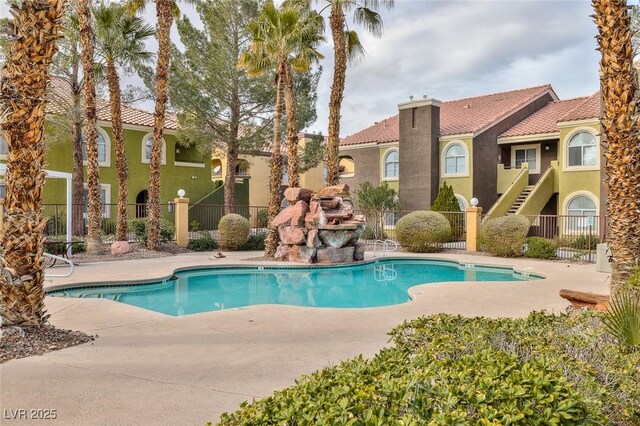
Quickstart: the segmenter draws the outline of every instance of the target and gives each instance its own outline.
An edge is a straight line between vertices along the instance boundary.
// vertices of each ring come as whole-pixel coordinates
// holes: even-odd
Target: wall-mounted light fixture
[[[550,150],[550,144],[545,144],[545,150],[548,151]]]

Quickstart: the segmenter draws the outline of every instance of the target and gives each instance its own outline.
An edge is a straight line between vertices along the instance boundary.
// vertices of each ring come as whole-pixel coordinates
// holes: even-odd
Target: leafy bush
[[[452,233],[451,227],[449,222],[442,214],[431,211],[416,211],[400,218],[396,224],[396,236],[400,244],[408,250],[412,252],[430,252],[439,250],[442,244],[448,242]]]
[[[372,228],[371,228],[367,226],[363,232],[360,237],[360,239],[367,240],[372,240],[376,239],[376,235]]]
[[[212,238],[208,232],[204,233],[202,237],[195,239],[189,241],[187,248],[194,251],[198,252],[211,251],[218,248],[218,244],[216,240]]]
[[[406,322],[390,332],[395,346],[382,350],[370,361],[359,357],[316,372],[298,381],[295,386],[279,391],[264,399],[251,403],[243,403],[237,412],[222,414],[221,425],[238,425],[325,424],[382,425],[517,424],[521,425],[636,424],[640,414],[640,368],[640,351],[627,351],[604,332],[598,313],[582,312],[572,316],[535,313],[524,319],[507,319],[468,318],[441,314]]]
[[[259,228],[267,228],[269,220],[268,209],[260,209],[257,214],[257,224]]]
[[[531,258],[547,259],[551,259],[556,257],[556,244],[552,241],[548,240],[544,238],[536,237],[531,237],[527,239],[527,251],[525,252],[525,256]]]
[[[248,251],[264,250],[265,246],[265,242],[267,234],[263,232],[250,236],[248,240],[240,246],[239,250]]]
[[[147,239],[147,231],[146,227],[147,223],[147,218],[137,218],[129,221],[128,227],[140,241],[146,243]],[[172,241],[175,233],[175,228],[172,222],[166,219],[162,218],[160,220],[160,233],[161,241]]]
[[[384,221],[386,215],[391,214],[395,211],[400,209],[398,193],[395,189],[390,187],[387,182],[383,182],[377,187],[367,181],[359,185],[359,189],[354,191],[358,207],[365,216],[367,223],[374,234],[374,239],[384,239]]]
[[[250,232],[250,224],[247,219],[240,215],[231,213],[226,215],[221,218],[218,227],[218,241],[221,248],[228,250],[238,250],[248,240]]]
[[[193,220],[190,224],[191,230],[192,232],[196,232],[200,230],[200,224],[197,220]]]
[[[442,187],[440,187],[438,194],[431,208],[432,211],[443,212],[461,212],[460,207],[457,199],[455,196],[452,186],[447,185],[446,181],[444,181]]]
[[[590,234],[584,234],[578,236],[571,240],[570,245],[572,248],[582,250],[595,250],[599,241],[598,237],[594,235]]]
[[[522,255],[523,250],[530,224],[529,220],[523,216],[514,215],[494,218],[488,220],[483,224],[481,241],[484,248],[490,254],[502,257],[513,257]]]

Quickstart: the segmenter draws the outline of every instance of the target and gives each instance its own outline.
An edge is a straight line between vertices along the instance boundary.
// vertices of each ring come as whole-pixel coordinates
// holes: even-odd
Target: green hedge
[[[396,236],[399,243],[410,252],[431,252],[440,250],[442,244],[450,240],[452,233],[451,225],[446,217],[439,213],[431,211],[415,211],[400,218],[396,224]]]
[[[503,257],[513,257],[522,255],[527,235],[530,225],[529,220],[523,216],[514,215],[489,219],[482,225],[481,244],[485,251],[493,255]]]
[[[524,256],[531,258],[550,259],[556,258],[556,252],[557,246],[555,242],[544,238],[536,237],[531,237],[527,239],[527,249]]]
[[[137,218],[129,221],[128,227],[134,234],[139,240],[146,243],[147,239],[147,218]],[[162,218],[160,220],[160,233],[161,241],[165,242],[168,241],[172,241],[175,233],[175,228],[172,222],[166,219]]]
[[[501,425],[506,424],[529,425],[634,425],[640,418],[640,351],[626,350],[603,330],[597,314],[585,312],[574,316],[533,313],[526,319],[467,318],[441,314],[422,318],[403,324],[390,332],[395,346],[381,350],[371,361],[359,357],[316,372],[298,381],[295,386],[276,392],[271,396],[253,403],[243,403],[237,412],[222,414],[221,425]]]
[[[187,248],[194,251],[198,252],[211,251],[219,247],[218,242],[213,238],[211,236],[206,230],[203,235],[200,237],[189,241]]]

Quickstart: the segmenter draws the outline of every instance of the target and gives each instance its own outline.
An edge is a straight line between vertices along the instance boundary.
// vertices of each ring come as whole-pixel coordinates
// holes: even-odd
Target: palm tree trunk
[[[72,125],[73,159],[72,180],[72,235],[80,237],[84,237],[84,223],[83,214],[84,202],[83,198],[84,186],[82,144],[83,140],[82,131],[83,120],[82,97],[82,86],[79,76],[79,62],[74,60],[69,82],[73,98]],[[71,56],[77,57],[78,44],[74,42],[72,45],[72,51]]]
[[[100,194],[98,154],[97,138],[95,94],[94,69],[94,51],[90,18],[89,0],[79,0],[77,4],[77,13],[79,22],[81,51],[84,83],[85,117],[85,128],[87,167],[88,195],[88,222],[87,253],[92,255],[103,254],[101,234],[102,206]]]
[[[612,255],[612,273],[610,286],[612,295],[616,294],[626,282],[635,266],[640,262],[640,165],[640,132],[638,126],[638,86],[633,65],[632,37],[626,0],[592,0],[595,12],[594,19],[599,31],[597,38],[602,58],[600,64],[600,75],[603,104],[603,115],[601,122],[604,138],[603,145],[606,162],[606,182],[608,193],[609,236],[608,242]]]
[[[159,46],[158,51],[158,59],[156,71],[156,92],[153,139],[152,150],[150,162],[150,171],[147,230],[148,236],[147,246],[149,250],[160,250],[160,187],[163,135],[167,98],[168,73],[170,61],[170,33],[173,17],[172,0],[156,0],[157,16],[157,33]]]
[[[265,242],[265,256],[272,257],[275,255],[279,240],[277,228],[271,225],[272,222],[279,212],[280,208],[280,191],[282,179],[282,165],[281,142],[280,143],[281,133],[280,124],[282,112],[283,73],[279,71],[276,77],[276,98],[275,111],[273,123],[274,127],[274,133],[270,163],[270,179],[269,184],[270,196],[268,214],[269,212],[268,233]]]
[[[0,259],[0,317],[5,325],[41,325],[48,318],[44,305],[42,254],[46,221],[42,214],[42,193],[45,181],[44,164],[45,147],[43,137],[47,87],[50,81],[48,70],[56,49],[56,40],[61,37],[61,22],[64,0],[39,1],[26,0],[10,3],[12,18],[10,49],[0,82],[0,100],[3,112],[2,126],[8,147],[6,183],[7,191],[5,200],[6,216],[0,236],[0,244],[3,248]]]
[[[331,89],[329,109],[329,121],[327,155],[327,185],[334,185],[339,183],[339,160],[340,128],[341,105],[345,86],[347,62],[347,57],[345,35],[345,18],[341,8],[334,6],[331,11],[330,18],[330,24],[334,47],[334,72],[333,81]]]
[[[128,193],[127,189],[128,173],[128,169],[123,136],[121,109],[121,98],[119,78],[114,61],[107,61],[107,78],[109,87],[111,115],[111,120],[114,138],[117,176],[118,182],[118,206],[115,241],[127,241],[127,199]]]
[[[289,187],[299,187],[298,158],[298,136],[295,95],[293,77],[291,65],[287,64],[285,71],[285,99],[287,115],[287,142],[289,181]]]

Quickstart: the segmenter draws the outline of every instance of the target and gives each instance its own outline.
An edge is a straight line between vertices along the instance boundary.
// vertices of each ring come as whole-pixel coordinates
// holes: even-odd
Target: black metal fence
[[[526,217],[531,225],[528,232],[528,237],[537,237],[546,239],[554,245],[557,258],[587,262],[596,262],[597,244],[606,242],[607,234],[607,216],[577,215],[534,215]],[[491,217],[484,215],[483,221],[490,219]],[[528,244],[523,250],[528,250]]]
[[[366,241],[384,240],[389,239],[397,242],[396,231],[396,225],[399,219],[412,211],[380,210],[382,211],[371,212],[365,216],[367,221],[367,227],[361,238]],[[450,241],[441,246],[446,249],[457,249],[462,250],[466,249],[466,212],[440,212],[448,219],[452,229],[452,236]],[[355,214],[365,214],[360,211],[356,211]]]
[[[198,237],[202,232],[206,232],[215,237],[215,232],[218,228],[219,221],[225,214],[232,213],[238,214],[244,217],[249,221],[251,228],[251,233],[254,234],[261,232],[265,232],[268,225],[268,208],[263,206],[232,206],[226,207],[223,205],[201,204],[196,204],[189,207],[189,213],[188,217],[189,223],[189,231],[190,239]]]
[[[44,204],[43,209],[43,214],[48,220],[45,230],[46,237],[52,239],[65,239],[67,227],[67,204]],[[147,206],[143,204],[128,204],[127,209],[127,215],[129,222],[127,237],[130,242],[140,242],[143,238],[143,233],[140,226],[131,226],[131,221],[143,222],[147,215]],[[115,236],[118,204],[103,204],[102,213],[101,231],[105,244],[115,241]],[[87,206],[83,205],[72,205],[73,212],[72,219],[72,233],[74,240],[82,241],[86,239],[87,233]],[[170,229],[175,226],[174,203],[160,204],[162,227]],[[165,235],[169,234],[168,230]]]

